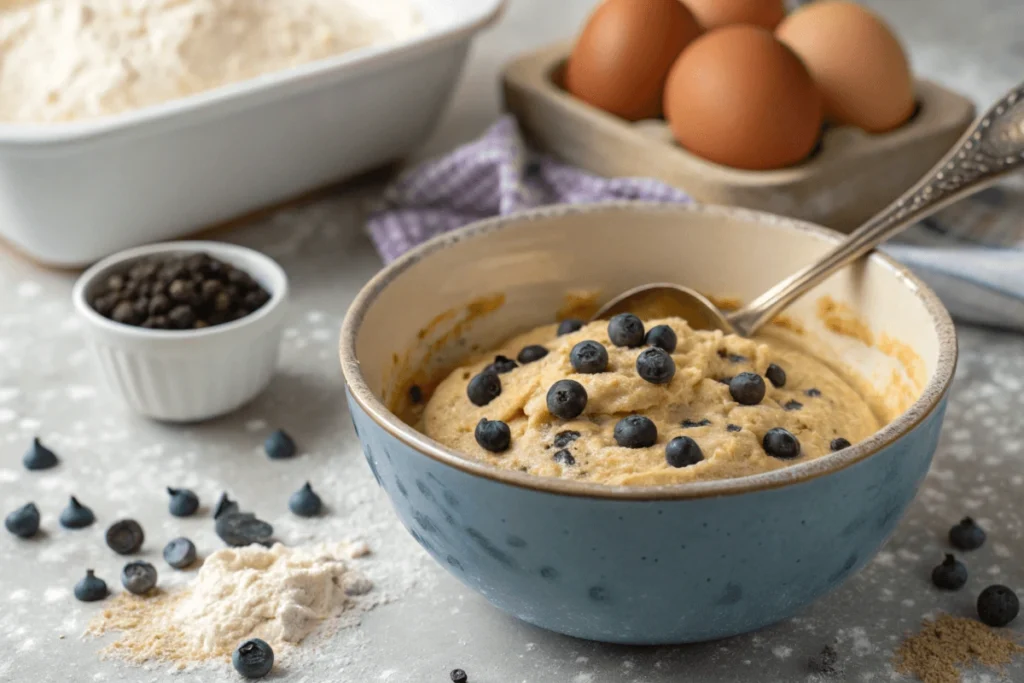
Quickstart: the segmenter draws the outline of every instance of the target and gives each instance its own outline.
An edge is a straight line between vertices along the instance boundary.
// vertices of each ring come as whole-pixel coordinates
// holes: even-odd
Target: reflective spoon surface
[[[705,296],[689,287],[670,283],[652,283],[630,289],[606,303],[591,319],[595,320],[638,309],[646,302],[657,300],[670,306],[670,314],[685,318],[694,329],[718,329],[743,336],[751,336],[794,301],[837,271],[868,253],[881,243],[911,225],[954,202],[981,190],[1024,165],[1024,82],[1010,91],[978,118],[945,157],[903,195],[851,233],[848,238],[817,261],[782,281],[746,305],[726,314]]]

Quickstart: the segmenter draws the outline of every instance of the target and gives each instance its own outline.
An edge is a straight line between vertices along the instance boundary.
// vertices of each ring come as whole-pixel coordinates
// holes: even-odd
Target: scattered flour
[[[368,554],[365,543],[349,544],[326,544],[291,548],[278,544],[269,549],[259,546],[220,550],[207,557],[196,578],[182,592],[159,592],[143,597],[121,594],[89,626],[86,634],[99,635],[109,631],[121,631],[121,637],[106,649],[105,653],[131,661],[163,660],[181,665],[230,656],[239,643],[254,636],[265,640],[278,652],[288,646],[300,643],[326,621],[350,611],[354,614],[374,604],[353,599],[372,590],[372,583],[348,564],[350,559]]]

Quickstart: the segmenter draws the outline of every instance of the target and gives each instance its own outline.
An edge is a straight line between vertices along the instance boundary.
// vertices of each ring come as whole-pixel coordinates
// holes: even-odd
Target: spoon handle
[[[882,242],[906,228],[949,204],[980,190],[1002,177],[1024,166],[1024,82],[1012,89],[978,119],[944,158],[916,184],[891,204],[852,232],[845,241],[816,262],[777,284],[746,306],[727,316],[730,323],[744,336],[752,335],[789,304],[838,270],[866,254]]]

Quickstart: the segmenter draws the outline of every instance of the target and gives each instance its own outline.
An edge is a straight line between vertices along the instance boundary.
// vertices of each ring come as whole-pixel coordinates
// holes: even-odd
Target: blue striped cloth
[[[401,174],[385,191],[368,218],[368,231],[385,263],[427,239],[480,219],[553,203],[589,203],[613,200],[690,201],[682,191],[657,181],[643,178],[601,178],[528,150],[513,119],[507,115],[494,124],[482,137],[438,159],[430,160]],[[883,247],[886,252],[909,266],[936,291],[957,321],[1024,331],[1024,183],[1018,178],[969,198],[904,231],[896,240]]]

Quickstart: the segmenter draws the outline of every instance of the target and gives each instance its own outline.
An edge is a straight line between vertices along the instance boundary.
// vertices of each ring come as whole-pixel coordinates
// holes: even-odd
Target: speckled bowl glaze
[[[617,487],[538,477],[474,462],[420,434],[388,410],[396,392],[407,390],[401,375],[418,363],[453,363],[473,345],[485,348],[516,332],[552,320],[567,291],[599,287],[604,297],[645,282],[679,280],[706,292],[749,299],[829,248],[840,236],[811,224],[745,210],[632,203],[550,208],[481,222],[431,241],[387,267],[366,286],[348,312],[341,335],[341,357],[353,421],[373,473],[411,534],[439,563],[502,610],[540,627],[582,638],[621,643],[656,644],[703,641],[751,631],[793,615],[846,580],[873,557],[900,520],[927,471],[936,446],[957,355],[953,325],[936,296],[902,267],[878,254],[830,279],[786,312],[882,390],[900,367],[879,349],[829,331],[817,317],[815,301],[825,294],[852,307],[878,338],[902,341],[918,355],[922,370],[911,407],[873,437],[841,452],[774,472],[737,479],[661,487]],[[499,292],[505,300],[494,312],[468,302]],[[445,321],[449,336],[437,335],[438,321]]]

